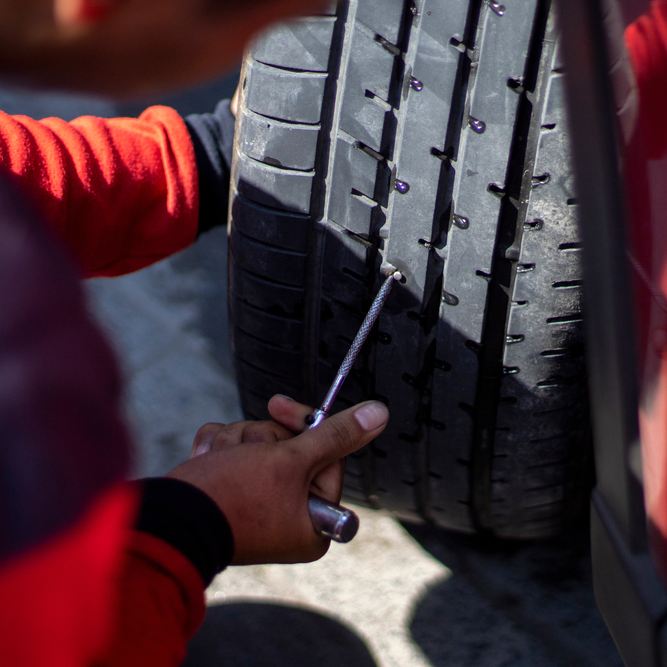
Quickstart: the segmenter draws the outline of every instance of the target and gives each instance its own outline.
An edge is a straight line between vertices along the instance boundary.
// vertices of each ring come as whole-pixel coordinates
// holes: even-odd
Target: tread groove
[[[537,144],[541,130],[541,109],[530,101],[529,94],[543,86],[546,74],[537,67],[549,51],[549,43],[545,41],[548,27],[550,0],[538,0],[523,78],[523,92],[519,94],[517,118],[513,133],[504,185],[504,196],[501,202],[489,287],[489,292],[484,319],[477,391],[474,409],[475,417],[473,455],[471,471],[471,485],[473,489],[473,519],[479,533],[494,533],[494,525],[491,508],[494,435],[505,366],[503,362],[506,345],[506,329],[510,310],[514,303],[511,295],[518,268],[513,248],[520,247],[526,211],[518,209],[514,203],[522,200],[522,194],[534,191],[533,175],[535,171],[530,149]]]
[[[236,264],[235,267],[239,272],[249,276],[256,281],[263,282],[263,283],[278,287],[295,292],[303,292],[304,288],[295,286],[290,284],[278,281],[256,273],[245,267]],[[233,256],[233,252],[229,254]]]
[[[234,228],[234,233],[240,236],[252,245],[254,245],[277,251],[281,254],[304,258],[308,253],[293,250],[257,239],[249,235],[237,228]]]
[[[245,300],[239,295],[232,291],[230,294],[234,299],[234,300],[243,305],[243,307],[261,314],[274,319],[292,323],[301,323],[302,319],[297,317],[291,317],[284,315],[277,315],[269,312]]]

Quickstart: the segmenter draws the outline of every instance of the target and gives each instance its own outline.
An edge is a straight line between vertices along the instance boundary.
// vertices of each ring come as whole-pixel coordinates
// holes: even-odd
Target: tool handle
[[[354,512],[344,507],[330,503],[315,495],[310,495],[308,502],[308,507],[311,519],[316,530],[319,534],[341,543],[347,543],[353,539],[359,529],[359,519]]]
[[[310,495],[308,504],[310,516],[316,531],[321,535],[340,543],[347,543],[353,539],[359,529],[359,519],[354,512],[342,506],[330,503],[316,496]],[[319,409],[313,413],[308,429],[315,429],[325,420],[328,415],[326,411]]]

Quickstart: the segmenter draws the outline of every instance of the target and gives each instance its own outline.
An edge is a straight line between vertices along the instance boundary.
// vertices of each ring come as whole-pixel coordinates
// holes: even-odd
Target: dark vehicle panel
[[[584,265],[588,363],[597,481],[593,494],[591,526],[596,597],[625,662],[630,665],[656,665],[665,663],[664,623],[667,612],[667,595],[661,574],[667,561],[663,528],[667,523],[667,506],[664,501],[667,386],[664,370],[665,328],[663,272],[667,234],[662,194],[667,175],[662,155],[662,128],[653,120],[663,114],[655,106],[660,97],[653,88],[662,75],[661,60],[647,57],[646,51],[661,35],[647,2],[627,2],[621,7],[597,0],[586,2],[561,0],[560,11],[572,123],[572,138],[585,252]],[[625,44],[630,44],[634,72],[627,73]],[[641,62],[655,68],[648,74],[637,65]],[[623,34],[623,22],[635,24]]]

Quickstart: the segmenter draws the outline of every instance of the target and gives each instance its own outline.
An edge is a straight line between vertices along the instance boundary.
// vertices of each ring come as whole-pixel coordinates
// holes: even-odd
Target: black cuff
[[[199,234],[220,225],[226,224],[228,212],[230,171],[235,124],[235,120],[230,110],[230,100],[222,100],[213,113],[190,115],[185,120],[194,148],[198,171],[200,199]]]
[[[214,576],[224,569],[231,561],[233,554],[233,539],[230,527],[225,516],[214,501],[204,492],[189,483],[171,478],[147,478],[139,481],[142,491],[140,506],[135,525],[136,530],[148,533],[163,540],[184,554],[198,570],[206,586],[210,584]]]

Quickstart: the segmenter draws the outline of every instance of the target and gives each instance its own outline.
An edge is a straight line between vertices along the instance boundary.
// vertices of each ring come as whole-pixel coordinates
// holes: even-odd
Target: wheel
[[[405,519],[423,518],[447,528],[508,538],[535,538],[555,535],[582,510],[588,485],[589,453],[582,334],[580,249],[563,98],[563,79],[549,1],[519,0],[507,5],[476,0],[348,0],[324,14],[278,27],[260,37],[245,58],[233,164],[230,242],[230,299],[235,357],[244,410],[252,417],[264,417],[267,398],[278,391],[315,405],[322,398],[381,281],[381,264],[395,265],[408,279],[394,294],[343,391],[339,408],[373,396],[387,402],[392,416],[388,429],[375,443],[347,462],[347,498],[389,508]]]

